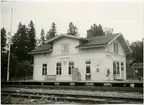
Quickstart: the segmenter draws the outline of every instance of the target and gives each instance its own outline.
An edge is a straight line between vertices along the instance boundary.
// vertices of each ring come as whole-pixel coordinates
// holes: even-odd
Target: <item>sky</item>
[[[135,2],[113,1],[93,1],[89,0],[89,2],[87,1],[81,2],[83,1],[73,2],[72,1],[66,2],[33,2],[3,2],[1,5],[1,21],[2,25],[1,26],[5,28],[8,33],[10,31],[11,9],[12,7],[13,9],[12,34],[16,33],[18,27],[18,23],[21,22],[26,25],[28,25],[31,20],[33,21],[36,29],[36,35],[39,39],[41,29],[43,28],[45,32],[46,33],[51,27],[52,22],[55,22],[57,27],[57,33],[59,34],[68,32],[67,31],[69,22],[72,22],[77,26],[80,38],[81,37],[86,37],[87,33],[86,32],[91,26],[92,24],[96,23],[97,25],[100,24],[104,27],[113,28],[115,34],[116,33],[122,33],[126,40],[129,40],[130,42],[138,40],[142,40],[144,31],[143,32],[144,24],[143,26],[144,20],[144,5],[140,2]]]

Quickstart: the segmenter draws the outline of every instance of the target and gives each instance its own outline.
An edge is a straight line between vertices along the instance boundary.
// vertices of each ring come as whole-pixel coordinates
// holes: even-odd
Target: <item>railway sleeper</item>
[[[111,83],[112,85],[112,87],[124,87],[124,83]]]
[[[139,88],[143,87],[143,83],[134,83],[134,87],[141,87]]]
[[[43,85],[55,85],[55,83],[53,82],[44,82]]]
[[[75,86],[85,86],[87,84],[80,82],[75,82]]]
[[[64,86],[69,86],[71,84],[68,82],[64,83],[63,81],[63,83],[61,82],[58,84]]]
[[[104,83],[93,83],[94,86],[104,86]]]

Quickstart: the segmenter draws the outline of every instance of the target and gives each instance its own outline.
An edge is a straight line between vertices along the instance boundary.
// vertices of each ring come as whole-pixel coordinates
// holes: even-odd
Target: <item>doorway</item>
[[[119,62],[113,62],[113,72],[114,80],[119,79],[120,79],[120,71]]]
[[[86,66],[86,70],[85,79],[87,80],[91,80],[91,61],[87,61],[85,62]]]

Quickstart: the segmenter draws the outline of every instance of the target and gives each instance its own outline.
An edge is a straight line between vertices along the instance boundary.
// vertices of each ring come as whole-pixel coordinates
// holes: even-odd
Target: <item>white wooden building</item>
[[[75,81],[73,80],[82,81],[107,81],[119,79],[122,80],[126,80],[126,54],[131,53],[131,50],[125,40],[122,34],[114,34],[112,35],[100,36],[83,38],[75,36],[69,35],[59,35],[48,41],[44,44],[35,49],[28,54],[33,54],[34,58],[34,62],[33,79],[42,81],[45,80],[50,80],[52,79],[58,81]]]

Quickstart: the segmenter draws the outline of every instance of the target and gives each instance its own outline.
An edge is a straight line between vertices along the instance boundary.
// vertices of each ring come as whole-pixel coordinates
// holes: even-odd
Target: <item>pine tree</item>
[[[13,49],[12,52],[13,53],[17,56],[19,61],[22,61],[27,59],[27,57],[28,49],[27,51],[28,45],[27,47],[28,43],[28,35],[27,30],[28,30],[24,24],[23,26],[20,22],[18,28],[18,29],[16,33],[13,37],[12,40],[12,44],[11,49]]]
[[[76,26],[71,22],[69,24],[69,28],[67,32],[68,36],[69,35],[77,36],[78,34],[78,30]]]
[[[28,45],[28,51],[30,51],[34,49],[36,45],[36,41],[35,36],[36,35],[35,28],[33,22],[34,21],[30,21],[30,24],[27,26],[29,26],[28,31],[28,38],[29,38],[28,42],[29,40]]]
[[[46,34],[46,40],[49,40],[50,38],[50,34],[49,30]]]
[[[47,32],[46,37],[47,40],[54,38],[56,35],[56,24],[53,22],[50,30]]]
[[[36,45],[36,41],[35,36],[36,35],[35,28],[33,22],[34,21],[30,21],[30,24],[28,26],[28,37],[27,48],[27,52],[29,52],[34,49],[35,49]],[[31,61],[32,61],[32,55],[28,55],[28,60]]]
[[[7,68],[7,55],[5,47],[6,47],[6,39],[7,41],[6,36],[6,32],[5,28],[2,28],[1,31],[1,76],[2,80],[6,80]]]
[[[105,35],[105,34],[101,25],[100,23],[98,27],[96,24],[93,24],[89,30],[91,33],[90,37],[91,36],[101,36]]]
[[[43,27],[40,34],[41,38],[40,36],[41,44],[44,44],[45,40],[45,33]]]
[[[18,45],[21,33],[22,23],[20,22],[18,26],[18,29],[14,36],[13,36],[11,40],[12,40],[12,42],[11,49],[14,49],[10,51],[12,52],[11,53],[17,54],[16,53],[16,52]]]
[[[105,35],[105,34],[102,28],[101,24],[99,24],[98,33],[98,34],[102,36]]]

